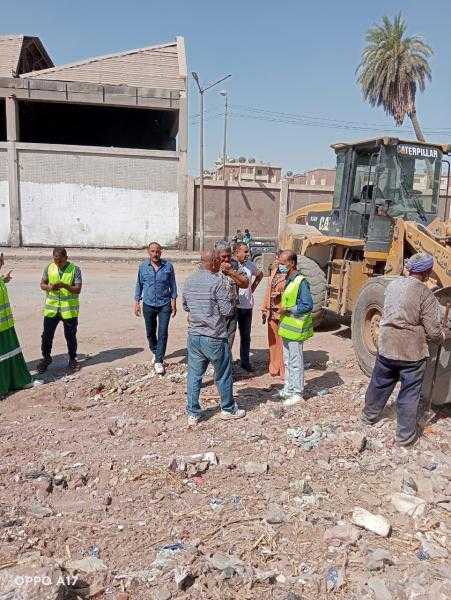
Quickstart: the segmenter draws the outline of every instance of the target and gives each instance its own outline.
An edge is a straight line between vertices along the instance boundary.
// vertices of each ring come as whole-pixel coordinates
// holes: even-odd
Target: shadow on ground
[[[144,351],[142,347],[130,347],[128,348],[118,348],[105,350],[93,355],[78,354],[77,359],[81,369],[88,366],[111,363],[117,360],[129,357]],[[67,370],[68,354],[59,354],[54,356],[51,364],[45,373],[37,377],[46,383],[55,381],[71,373]],[[30,371],[35,371],[39,361],[38,359],[27,364]]]

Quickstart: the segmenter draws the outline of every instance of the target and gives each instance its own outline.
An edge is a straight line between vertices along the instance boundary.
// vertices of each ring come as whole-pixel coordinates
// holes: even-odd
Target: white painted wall
[[[97,247],[135,247],[145,245],[154,239],[165,245],[173,243],[178,235],[179,221],[178,194],[173,192],[125,189],[114,187],[102,187],[69,183],[44,183],[21,181],[20,190],[23,245],[57,245]]]
[[[0,244],[5,245],[8,243],[9,234],[10,232],[10,218],[9,195],[9,189],[7,181],[0,181]]]

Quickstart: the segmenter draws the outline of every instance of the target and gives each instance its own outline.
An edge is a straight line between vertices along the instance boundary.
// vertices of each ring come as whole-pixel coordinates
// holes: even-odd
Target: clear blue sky
[[[339,140],[372,137],[376,132],[332,127],[327,119],[364,124],[386,131],[395,127],[380,109],[372,109],[364,104],[355,82],[355,69],[358,64],[366,29],[385,14],[392,15],[401,9],[408,23],[409,33],[422,35],[435,51],[432,61],[433,80],[426,92],[418,97],[417,108],[421,124],[431,131],[448,130],[448,135],[430,135],[431,139],[451,140],[451,2],[447,0],[380,0],[371,3],[360,0],[330,1],[283,0],[278,2],[258,1],[173,0],[169,2],[149,0],[22,0],[16,3],[2,2],[1,19],[2,33],[22,33],[39,35],[56,64],[86,57],[170,41],[177,35],[185,36],[189,71],[197,70],[204,81],[212,81],[224,74],[231,73],[233,78],[226,85],[233,106],[229,137],[229,152],[279,164],[286,170],[300,171],[319,166],[333,166],[334,158],[328,145]],[[209,167],[221,152],[222,140],[222,98],[212,89],[206,99],[206,162]],[[319,118],[307,120],[315,126],[282,123],[278,120],[249,118],[260,114],[246,112],[241,106]],[[190,77],[190,171],[197,171],[197,95]]]

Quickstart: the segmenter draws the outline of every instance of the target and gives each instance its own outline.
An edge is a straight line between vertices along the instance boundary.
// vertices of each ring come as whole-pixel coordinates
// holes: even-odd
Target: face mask
[[[288,273],[288,267],[285,265],[279,265],[278,267],[278,271],[285,274]]]

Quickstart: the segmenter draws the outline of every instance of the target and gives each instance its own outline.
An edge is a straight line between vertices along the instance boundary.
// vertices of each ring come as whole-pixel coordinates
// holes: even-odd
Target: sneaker
[[[283,400],[291,396],[291,393],[286,390],[284,389],[286,388],[283,388],[279,390],[271,396],[272,398],[280,400]]]
[[[200,419],[200,417],[192,415],[189,415],[188,418],[188,427],[194,427],[199,423]]]
[[[154,367],[155,372],[160,375],[164,375],[165,373],[165,369],[163,364],[161,363],[155,362]]]
[[[75,358],[74,359],[70,359],[68,362],[68,369],[71,371],[76,371],[80,369],[79,364]]]
[[[233,420],[242,418],[246,415],[246,411],[244,409],[240,409],[236,408],[233,412],[230,412],[221,410],[220,417],[224,420]]]
[[[242,369],[250,373],[253,373],[254,371],[254,369],[252,365],[250,364],[242,364],[240,365]]]
[[[301,395],[297,394],[292,394],[284,399],[283,401],[283,405],[286,406],[293,406],[297,404],[302,402],[304,399]]]
[[[37,368],[37,372],[40,374],[44,373],[47,369],[50,364],[51,364],[52,360],[51,358],[44,358],[38,363]]]

